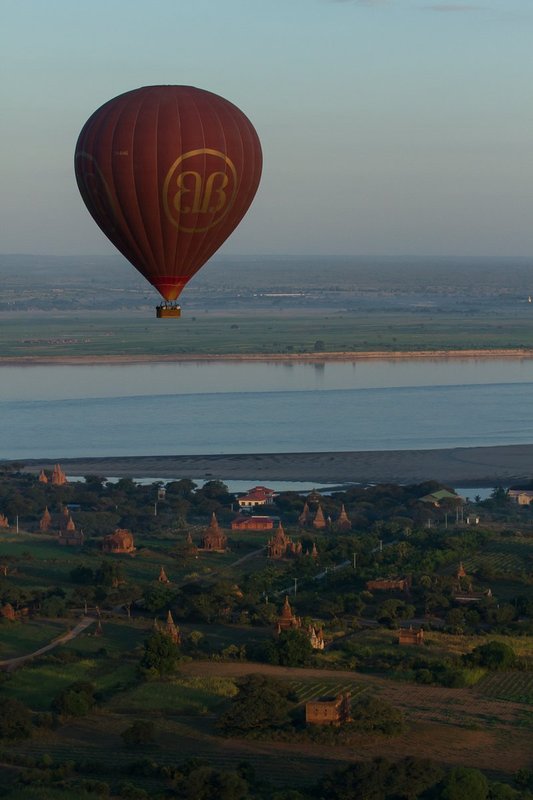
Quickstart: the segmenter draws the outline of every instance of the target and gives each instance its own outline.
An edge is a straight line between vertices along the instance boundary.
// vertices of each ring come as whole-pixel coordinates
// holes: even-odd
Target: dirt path
[[[58,637],[48,644],[37,650],[29,654],[22,656],[0,661],[0,669],[11,671],[23,665],[27,662],[55,648],[60,645],[73,639],[96,621],[95,618],[84,616],[75,627]]]

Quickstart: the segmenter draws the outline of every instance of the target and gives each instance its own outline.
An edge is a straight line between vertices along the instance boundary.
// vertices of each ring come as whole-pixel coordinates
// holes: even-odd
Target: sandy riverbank
[[[362,351],[309,353],[237,354],[184,354],[88,355],[4,356],[0,358],[0,366],[89,365],[101,364],[105,365],[157,363],[204,362],[268,362],[319,363],[338,361],[376,360],[441,359],[494,359],[507,358],[516,359],[533,358],[533,350],[525,348],[480,349],[409,351]]]
[[[506,485],[533,478],[533,445],[506,446],[421,450],[301,453],[176,456],[154,456],[60,459],[63,467],[69,475],[85,475],[92,474],[138,478],[170,479],[175,478],[265,481],[303,481],[313,483],[378,482],[413,483],[433,479],[455,486],[467,486],[492,487],[499,484]],[[42,467],[49,468],[52,462],[44,460],[25,460],[24,469],[38,472]]]

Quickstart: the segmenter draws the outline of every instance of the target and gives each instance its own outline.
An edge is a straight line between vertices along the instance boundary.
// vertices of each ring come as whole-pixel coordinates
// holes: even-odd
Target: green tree
[[[147,672],[155,672],[161,675],[168,674],[174,671],[179,654],[179,648],[165,632],[156,631],[145,641],[144,652],[140,664],[141,669]]]
[[[519,800],[523,795],[509,785],[498,782],[490,784],[489,796],[490,800]]]
[[[81,564],[73,568],[70,572],[70,580],[74,583],[84,585],[91,585],[94,583],[95,577],[92,569]]]
[[[163,584],[158,582],[150,585],[146,588],[143,594],[144,606],[149,613],[156,613],[169,606],[174,598],[175,592]]]
[[[308,634],[304,631],[297,629],[292,629],[283,631],[279,634],[276,644],[278,659],[277,663],[281,665],[293,667],[306,665],[310,660],[313,651]]]
[[[13,740],[31,737],[32,729],[31,715],[29,710],[24,704],[17,700],[13,699],[4,699],[0,705],[0,740]]]
[[[488,669],[501,670],[512,668],[516,661],[516,655],[512,647],[506,643],[495,641],[491,641],[477,647],[469,654],[465,658],[466,663],[487,667]]]
[[[219,719],[216,725],[226,733],[237,735],[284,725],[289,719],[288,714],[291,706],[290,691],[284,684],[263,675],[251,675],[244,679],[240,686],[238,695],[234,699],[230,707]]]
[[[441,784],[441,791],[439,796],[439,800],[486,800],[488,795],[489,785],[487,779],[479,770],[462,767],[456,767],[450,771]]]
[[[151,743],[154,739],[155,727],[153,721],[141,720],[136,720],[120,734],[125,744],[129,747],[135,747]]]
[[[249,786],[246,780],[236,772],[217,770],[207,765],[198,767],[179,777],[175,783],[176,795],[185,800],[246,800],[249,796]]]
[[[61,691],[52,702],[52,710],[57,713],[66,716],[84,716],[94,707],[95,703],[94,693],[95,689],[94,685],[88,682],[80,681],[72,684]]]

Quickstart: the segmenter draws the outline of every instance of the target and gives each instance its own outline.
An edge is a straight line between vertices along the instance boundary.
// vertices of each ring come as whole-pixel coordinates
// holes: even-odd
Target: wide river
[[[90,456],[153,455],[410,449],[533,443],[533,359],[384,360],[317,364],[218,362],[73,366],[0,366],[0,459],[59,458]]]

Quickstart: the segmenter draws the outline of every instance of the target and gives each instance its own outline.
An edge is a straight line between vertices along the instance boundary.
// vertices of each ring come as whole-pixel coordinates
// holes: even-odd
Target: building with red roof
[[[238,503],[241,508],[252,508],[259,506],[269,505],[273,504],[276,492],[273,490],[263,486],[256,486],[249,490],[247,494],[238,498]]]

